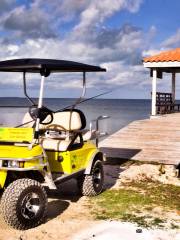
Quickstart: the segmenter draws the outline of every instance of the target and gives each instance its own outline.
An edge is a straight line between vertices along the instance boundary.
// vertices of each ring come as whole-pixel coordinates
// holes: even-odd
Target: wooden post
[[[152,84],[152,104],[151,115],[154,116],[156,115],[156,96],[157,82],[157,70],[155,69],[153,69],[153,73]]]
[[[171,91],[172,95],[172,100],[174,104],[175,101],[175,90],[176,86],[175,83],[176,77],[176,73],[174,72],[172,72],[172,93]]]

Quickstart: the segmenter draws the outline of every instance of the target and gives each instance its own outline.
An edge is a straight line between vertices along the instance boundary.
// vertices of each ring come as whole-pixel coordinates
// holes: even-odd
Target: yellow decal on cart
[[[0,128],[0,141],[15,142],[31,142],[33,138],[33,128]]]

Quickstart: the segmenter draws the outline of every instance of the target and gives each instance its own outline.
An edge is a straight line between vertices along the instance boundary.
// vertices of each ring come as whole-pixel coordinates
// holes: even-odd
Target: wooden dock
[[[153,162],[165,164],[169,164],[178,165],[180,164],[180,113],[172,113],[174,114],[163,115],[157,118],[135,121],[131,123],[117,132],[107,138],[100,143],[100,147],[103,152],[106,153],[107,157],[122,159],[136,160],[140,161]]]

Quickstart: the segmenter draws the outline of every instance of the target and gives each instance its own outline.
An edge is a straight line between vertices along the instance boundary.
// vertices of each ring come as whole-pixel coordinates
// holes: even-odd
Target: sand
[[[77,186],[75,180],[72,180],[59,186],[59,189],[55,191],[50,191],[48,194],[49,203],[48,204],[48,217],[46,222],[36,228],[25,231],[19,231],[9,228],[0,217],[0,240],[44,240],[85,240],[92,239],[99,240],[103,239],[104,240],[108,239],[115,240],[143,239],[144,240],[148,239],[155,240],[178,240],[180,237],[178,230],[147,230],[143,229],[143,233],[136,233],[137,226],[130,223],[113,222],[105,221],[94,221],[89,213],[89,205],[86,197],[79,197]],[[144,164],[139,166],[120,167],[119,165],[112,165],[114,166],[106,165],[105,168],[105,188],[114,188],[118,189],[121,185],[123,181],[130,181],[133,179],[141,179],[146,176],[165,183],[172,183],[179,186],[179,179],[173,176],[173,169],[168,168],[165,174],[159,175],[159,170],[158,166]]]
[[[157,181],[164,184],[170,184],[178,186],[180,186],[180,178],[177,177],[178,172],[177,171],[174,167],[173,165],[166,165],[162,167],[161,165],[149,164],[145,163],[140,165],[133,164],[129,166],[126,166],[122,167],[118,165],[106,165],[104,166],[105,172],[107,176],[107,180],[105,184],[106,188],[118,189],[124,182],[130,182],[134,180],[137,181],[142,181],[146,179],[150,179],[154,181]]]
[[[97,224],[90,228],[80,232],[76,233],[76,235],[72,237],[72,240],[125,240],[175,240],[179,240],[180,238],[180,233],[176,233],[178,232],[174,230],[169,231],[165,230],[161,230],[157,229],[153,230],[149,230],[141,228],[137,228],[137,226],[133,224],[129,223],[124,223],[117,221],[106,221],[102,222],[98,222]]]

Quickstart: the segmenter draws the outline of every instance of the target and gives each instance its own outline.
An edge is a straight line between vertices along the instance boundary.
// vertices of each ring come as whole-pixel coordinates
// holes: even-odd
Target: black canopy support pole
[[[29,97],[27,93],[26,82],[26,72],[23,72],[23,84],[24,90],[24,94],[27,98],[31,104],[36,105],[34,101]]]
[[[83,87],[81,96],[77,99],[77,101],[72,105],[71,109],[71,113],[69,123],[69,129],[71,129],[71,124],[72,116],[72,112],[75,108],[82,100],[85,95],[86,91],[86,72],[83,72]]]
[[[81,96],[79,97],[73,106],[72,108],[73,110],[76,106],[77,105],[81,102],[85,95],[86,91],[86,72],[83,72],[83,87]]]
[[[81,99],[85,96],[86,90],[86,72],[83,72],[83,90],[82,94]]]

